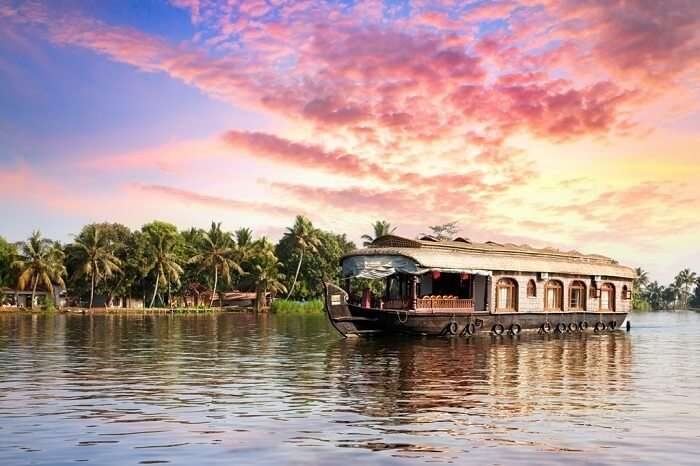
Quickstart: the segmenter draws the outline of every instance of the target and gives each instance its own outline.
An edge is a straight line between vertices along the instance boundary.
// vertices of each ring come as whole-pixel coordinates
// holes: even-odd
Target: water
[[[193,464],[372,464],[425,463],[546,464],[697,464],[700,451],[700,383],[697,342],[700,336],[700,315],[693,313],[632,314],[632,333],[484,338],[477,341],[402,338],[351,341],[340,339],[321,316],[225,315],[191,316],[158,316],[0,315],[0,464]]]

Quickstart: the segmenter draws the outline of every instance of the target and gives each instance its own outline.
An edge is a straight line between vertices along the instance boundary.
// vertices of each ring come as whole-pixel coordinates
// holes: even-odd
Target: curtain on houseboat
[[[343,276],[347,278],[361,278],[376,279],[383,278],[396,273],[404,273],[416,275],[420,275],[432,271],[438,271],[446,273],[467,273],[475,275],[491,275],[490,271],[470,269],[452,269],[435,267],[425,268],[421,266],[413,260],[403,256],[374,255],[368,256],[352,256],[345,259],[342,264],[343,272]]]

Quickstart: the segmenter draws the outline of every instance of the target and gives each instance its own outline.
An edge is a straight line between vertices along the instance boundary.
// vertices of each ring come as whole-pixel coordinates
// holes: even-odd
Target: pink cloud
[[[285,216],[294,215],[301,212],[298,208],[285,207],[262,202],[245,201],[204,194],[182,189],[159,185],[147,184],[134,184],[133,188],[144,194],[188,205],[194,204],[214,209],[223,209],[237,211],[255,212],[256,213],[264,212],[270,214]]]
[[[558,219],[518,220],[488,209],[512,189],[535,180],[537,154],[512,148],[520,135],[557,142],[589,137],[618,136],[636,128],[637,115],[656,97],[674,95],[682,85],[693,98],[700,53],[698,38],[700,9],[693,2],[677,0],[654,3],[617,0],[564,1],[544,0],[480,2],[412,2],[411,18],[393,19],[391,4],[373,0],[351,7],[342,2],[285,1],[215,2],[204,0],[171,0],[190,13],[196,32],[192,40],[175,43],[145,32],[81,16],[79,12],[59,13],[49,4],[30,3],[0,9],[1,20],[18,28],[29,26],[56,44],[81,47],[147,72],[164,73],[217,98],[282,118],[309,139],[292,141],[275,134],[234,130],[223,135],[229,155],[241,150],[260,159],[341,177],[348,188],[336,189],[276,183],[274,188],[297,199],[297,205],[314,205],[361,214],[388,212],[408,216],[416,223],[444,215],[435,212],[473,213],[473,218],[495,225],[553,229]],[[653,232],[656,219],[666,218],[661,194],[651,185],[613,192],[562,207],[588,229],[580,237],[612,230],[615,221],[629,224],[635,235],[644,236],[632,213],[652,220],[641,222]],[[108,169],[153,167],[175,173],[205,153],[197,148],[168,147],[85,162]],[[249,208],[240,201],[144,183],[139,192],[179,202],[233,210]],[[501,20],[492,33],[479,34],[481,21]],[[679,211],[687,198],[665,198]],[[672,214],[678,225],[688,226],[680,214]],[[68,205],[77,201],[66,195]],[[5,174],[7,182],[19,182]]]
[[[517,1],[503,0],[502,1],[484,2],[468,10],[464,15],[464,19],[473,22],[478,22],[488,20],[504,19],[508,17],[513,9],[515,9],[518,5]]]
[[[366,177],[378,172],[381,177],[385,172],[379,165],[365,161],[354,155],[343,152],[339,150],[329,151],[318,145],[294,142],[270,134],[254,132],[230,131],[222,137],[231,147],[243,150],[254,156],[261,156],[272,160],[307,168],[312,168],[332,172],[337,172],[356,177]]]

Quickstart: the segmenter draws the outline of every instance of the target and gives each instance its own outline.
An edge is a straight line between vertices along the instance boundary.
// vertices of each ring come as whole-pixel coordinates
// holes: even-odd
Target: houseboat
[[[326,283],[326,310],[331,323],[344,337],[401,333],[419,335],[468,336],[477,334],[516,335],[523,331],[555,332],[612,331],[621,328],[631,308],[632,287],[636,272],[607,257],[553,249],[537,249],[525,245],[501,244],[493,242],[475,243],[463,238],[443,241],[430,237],[411,239],[388,235],[376,239],[366,248],[354,251],[342,257],[342,281],[340,285]]]

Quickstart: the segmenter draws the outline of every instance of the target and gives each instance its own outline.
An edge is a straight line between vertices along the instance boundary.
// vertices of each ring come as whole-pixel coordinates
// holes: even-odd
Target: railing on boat
[[[466,311],[474,311],[474,299],[446,298],[424,297],[417,300],[416,312],[427,312],[436,310],[455,309]],[[385,309],[409,309],[411,304],[410,300],[406,299],[393,299],[382,302]]]
[[[474,303],[473,299],[447,298],[419,298],[417,301],[417,310],[449,309],[453,309],[474,310]]]

